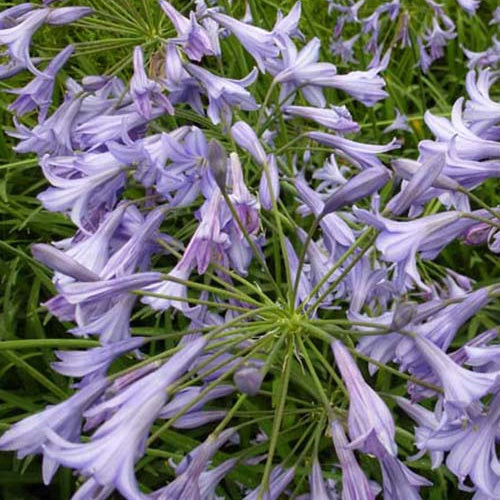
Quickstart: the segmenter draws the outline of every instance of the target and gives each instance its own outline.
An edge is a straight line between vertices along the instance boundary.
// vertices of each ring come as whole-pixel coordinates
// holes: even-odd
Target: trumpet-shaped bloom
[[[443,387],[445,401],[449,406],[459,409],[465,409],[475,402],[487,394],[493,392],[497,387],[500,381],[500,372],[488,373],[480,373],[467,370],[463,368],[453,361],[450,357],[431,341],[424,337],[418,335],[414,337],[414,341],[417,347],[438,378]]]
[[[152,424],[167,400],[167,393],[165,389],[186,371],[205,346],[207,342],[203,337],[187,344],[159,369],[134,383],[109,400],[101,403],[85,415],[91,418],[107,416],[111,410],[115,412],[94,433],[89,442],[83,443],[70,442],[53,431],[49,431],[50,444],[44,448],[47,455],[65,466],[77,469],[85,476],[89,476],[102,486],[114,485],[126,498],[143,499],[148,498],[139,491],[134,473],[134,464],[144,452],[145,440]]]
[[[39,108],[39,121],[43,122],[47,114],[50,105],[52,101],[52,96],[56,75],[71,55],[74,49],[73,45],[69,45],[55,56],[44,71],[36,75],[34,79],[23,88],[8,91],[14,93],[19,96],[14,102],[9,105],[8,110],[20,116],[36,108]]]
[[[82,414],[102,393],[107,385],[107,381],[100,379],[79,390],[66,400],[56,405],[49,405],[41,412],[30,416],[13,425],[9,430],[4,433],[0,439],[0,449],[5,450],[17,451],[17,455],[20,459],[30,454],[43,453],[43,480],[48,485],[59,464],[58,460],[45,453],[44,446],[48,441],[48,434],[55,431],[63,438],[73,441],[79,439],[81,428]]]
[[[317,62],[319,57],[320,43],[319,38],[314,38],[310,41],[299,52],[294,43],[287,37],[283,37],[282,61],[277,60],[267,65],[270,71],[275,77],[273,82],[281,84],[280,97],[280,104],[290,104],[293,98],[293,94],[299,87],[305,99],[313,106],[324,107],[326,103],[321,87],[326,87],[330,86],[331,80],[337,73],[336,67],[330,63],[323,63]]]
[[[174,114],[174,109],[166,96],[162,94],[161,86],[156,82],[148,78],[145,72],[144,67],[143,55],[141,47],[137,46],[134,50],[133,63],[134,69],[134,73],[130,83],[130,91],[136,105],[138,112],[147,119],[151,119],[152,115],[152,101],[170,114]]]
[[[351,440],[350,447],[360,449],[366,453],[370,453],[380,458],[387,454],[396,456],[397,448],[395,441],[395,427],[393,418],[387,406],[380,397],[364,380],[355,362],[344,345],[339,341],[334,341],[331,346],[340,372],[348,390],[350,398],[350,402],[348,419],[349,433]]]
[[[255,68],[251,73],[241,80],[237,80],[229,79],[217,76],[203,68],[189,63],[185,65],[187,70],[201,85],[205,90],[209,99],[209,103],[207,114],[214,124],[219,124],[222,118],[225,124],[230,124],[232,119],[232,107],[238,107],[246,111],[258,109],[258,106],[253,96],[245,88],[252,84],[255,80],[258,73]]]
[[[377,158],[377,155],[383,153],[399,148],[400,144],[395,139],[386,145],[376,145],[359,143],[345,138],[322,132],[308,132],[307,136],[316,141],[338,150],[356,165],[361,168],[378,167],[383,167],[383,163]]]
[[[350,448],[348,441],[341,424],[338,420],[333,420],[330,426],[333,442],[342,472],[342,500],[374,500],[376,494],[356,460],[354,453]]]
[[[255,60],[261,72],[265,72],[266,66],[265,59],[272,59],[278,56],[279,50],[275,42],[275,37],[272,33],[268,32],[261,28],[244,23],[222,13],[214,11],[210,11],[209,15],[213,19],[220,25],[228,29],[235,35],[246,50]]]
[[[393,456],[387,455],[380,460],[382,469],[383,483],[384,499],[391,500],[399,500],[403,499],[414,500],[421,500],[418,489],[422,486],[432,486],[432,482],[416,474],[406,467],[403,463]]]
[[[331,129],[341,133],[346,133],[357,132],[359,129],[359,125],[353,120],[351,115],[345,106],[331,106],[330,109],[313,107],[288,105],[283,107],[283,111],[288,115],[297,116],[313,120],[317,123]]]
[[[173,24],[178,34],[178,38],[170,41],[175,41],[179,43],[188,57],[193,60],[200,61],[206,55],[211,55],[215,54],[210,34],[197,22],[195,13],[191,12],[189,19],[184,16],[166,0],[160,0],[160,5]]]

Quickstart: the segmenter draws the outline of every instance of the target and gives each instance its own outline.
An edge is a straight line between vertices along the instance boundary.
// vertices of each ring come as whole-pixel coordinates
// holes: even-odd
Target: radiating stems
[[[301,303],[303,308],[307,303],[329,278],[351,255],[353,255],[359,245],[359,251],[353,258],[347,267],[343,271],[339,277],[322,293],[320,295],[313,304],[306,309],[305,314],[307,316],[319,306],[326,296],[334,290],[350,271],[358,261],[362,258],[364,254],[370,247],[375,240],[376,236],[372,228],[370,228],[360,236],[348,250],[344,253],[330,270],[316,286],[315,286],[306,299]]]
[[[284,233],[276,200],[275,194],[272,188],[272,184],[271,175],[267,161],[263,166],[266,177],[272,205],[272,210],[277,228],[278,236],[283,257],[287,279],[287,283],[289,292],[289,301],[290,308],[293,308],[293,304],[291,294],[292,288],[292,278],[290,266],[286,245]]]
[[[298,267],[294,283],[292,298],[292,303],[294,304],[296,299],[297,293],[304,264],[308,246],[311,242],[315,232],[319,226],[320,222],[320,218],[316,216],[307,234],[306,240],[303,244],[302,249],[300,254]]]
[[[222,194],[227,205],[233,217],[237,224],[245,239],[250,246],[257,260],[259,261],[273,286],[281,297],[282,295],[282,290],[276,282],[273,276],[268,267],[266,262],[261,253],[257,247],[255,243],[249,234],[246,228],[243,224],[229,196],[225,190],[223,190]]]
[[[280,429],[282,424],[291,371],[291,366],[293,358],[293,343],[289,342],[284,361],[280,392],[279,392],[277,408],[275,414],[272,431],[269,443],[267,458],[261,483],[258,496],[258,500],[262,500],[265,493],[269,485],[269,481],[273,460],[279,437]]]

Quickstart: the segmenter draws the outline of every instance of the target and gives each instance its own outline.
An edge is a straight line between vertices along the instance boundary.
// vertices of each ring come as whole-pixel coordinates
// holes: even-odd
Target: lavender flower
[[[231,123],[233,107],[238,107],[244,110],[253,110],[258,109],[258,105],[253,97],[245,88],[253,83],[257,76],[257,72],[255,68],[251,73],[241,80],[233,80],[217,76],[202,68],[191,64],[186,64],[187,71],[197,79],[206,91],[209,99],[209,104],[207,114],[214,124],[220,123],[221,119],[227,124]]]
[[[244,23],[224,14],[214,11],[210,11],[209,14],[218,24],[230,30],[235,35],[246,50],[255,60],[260,71],[265,72],[266,66],[265,59],[272,59],[278,56],[279,51],[275,42],[275,38],[273,34],[264,30],[261,28]]]
[[[16,89],[9,91],[20,96],[12,103],[8,107],[9,111],[14,112],[17,116],[21,116],[26,113],[36,108],[39,108],[39,121],[42,122],[45,120],[49,107],[52,101],[52,94],[56,75],[71,55],[74,49],[73,45],[69,45],[54,58],[43,72],[38,74],[31,82],[21,89]]]
[[[143,56],[141,47],[137,46],[134,50],[134,55],[133,59],[134,67],[134,74],[130,83],[130,91],[136,105],[138,112],[147,119],[152,119],[152,111],[151,100],[170,114],[174,114],[174,110],[168,98],[162,94],[160,85],[147,77],[144,68]]]
[[[9,430],[4,433],[0,439],[0,450],[16,450],[18,458],[22,458],[30,454],[36,454],[43,453],[43,475],[44,483],[48,484],[59,466],[59,461],[46,452],[44,447],[50,438],[49,434],[55,431],[62,437],[72,441],[79,438],[81,427],[82,414],[102,393],[107,385],[107,381],[101,379],[81,389],[65,401],[53,406],[48,406],[41,412],[30,416],[13,425]]]
[[[173,24],[178,34],[178,39],[170,40],[180,43],[184,51],[189,58],[196,61],[200,61],[205,55],[213,55],[215,53],[211,37],[207,30],[198,24],[195,13],[191,12],[189,19],[185,17],[166,0],[160,0],[160,5]]]
[[[332,437],[336,452],[342,471],[342,500],[375,500],[376,492],[366,477],[358,463],[350,447],[341,423],[337,420],[333,420],[330,426]]]
[[[271,472],[270,477],[269,488],[264,493],[266,500],[277,500],[287,486],[292,480],[295,474],[295,468],[284,469],[280,466],[276,466]],[[258,500],[261,488],[260,486],[245,496],[242,500]]]
[[[410,500],[420,500],[421,498],[418,492],[420,486],[431,486],[432,482],[416,474],[406,467],[402,462],[390,455],[385,455],[380,462],[382,467],[383,483],[384,498],[390,500],[398,500],[403,498]]]
[[[72,443],[52,431],[48,430],[48,436],[51,443],[44,449],[49,457],[66,466],[80,470],[83,475],[91,477],[102,486],[114,485],[127,498],[144,498],[138,489],[133,469],[134,463],[144,453],[145,439],[151,426],[167,399],[166,387],[184,372],[203,349],[206,343],[205,339],[201,338],[196,341],[189,343],[159,369],[130,386],[113,398],[93,408],[86,415],[91,418],[115,408],[115,413],[99,427],[88,443]]]
[[[491,392],[497,387],[500,380],[500,373],[477,373],[469,371],[461,367],[454,362],[440,349],[428,339],[418,335],[413,338],[416,345],[439,379],[443,386],[445,402],[450,406],[459,409],[465,409],[473,403],[477,401],[486,394]]]
[[[275,75],[274,82],[281,84],[280,97],[280,104],[291,104],[290,100],[293,93],[299,87],[305,99],[313,106],[324,107],[326,103],[321,87],[330,86],[331,80],[337,73],[336,67],[330,63],[323,63],[317,62],[319,57],[320,42],[318,38],[314,38],[305,45],[299,52],[293,42],[288,38],[283,38],[282,61],[273,61],[272,65],[268,63],[268,68],[271,74]]]
[[[312,107],[288,105],[282,108],[283,112],[289,115],[302,117],[313,120],[319,124],[341,133],[349,133],[359,131],[359,125],[353,120],[351,115],[345,106],[331,106],[330,109]]]
[[[332,348],[338,367],[349,392],[350,399],[349,416],[348,414],[349,435],[351,439],[351,447],[360,449],[366,453],[370,453],[380,458],[387,454],[395,456],[398,449],[394,440],[395,434],[394,422],[391,413],[385,404],[375,391],[364,381],[354,361],[345,346],[339,341],[333,341]]]
[[[393,122],[387,127],[382,132],[387,133],[397,130],[401,130],[409,132],[412,132],[412,130],[408,123],[406,115],[402,114],[396,107],[396,116]]]

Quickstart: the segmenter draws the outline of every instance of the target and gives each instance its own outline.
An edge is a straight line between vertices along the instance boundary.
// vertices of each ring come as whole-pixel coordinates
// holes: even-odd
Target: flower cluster
[[[495,446],[500,418],[500,362],[495,330],[485,330],[458,349],[451,347],[463,324],[500,295],[498,284],[475,288],[472,279],[433,262],[449,244],[486,245],[492,253],[500,253],[500,212],[481,201],[472,191],[489,179],[500,177],[500,104],[490,97],[489,89],[498,76],[488,68],[467,75],[468,100],[457,99],[449,119],[426,112],[425,122],[436,139],[420,141],[418,159],[387,159],[402,143],[369,144],[354,137],[362,129],[339,98],[348,98],[370,108],[388,96],[382,75],[390,57],[378,43],[381,16],[399,22],[398,42],[409,46],[408,17],[397,0],[381,4],[370,17],[360,20],[361,1],[347,7],[329,1],[331,12],[337,12],[336,38],[346,23],[360,23],[372,37],[367,50],[377,54],[366,69],[340,73],[332,62],[320,61],[320,39],[307,40],[300,30],[301,2],[277,18],[268,30],[254,24],[250,9],[241,21],[222,8],[198,0],[190,13],[178,11],[171,1],[159,0],[158,14],[172,26],[171,37],[133,48],[131,73],[125,76],[91,75],[65,81],[62,103],[53,102],[52,95],[58,73],[75,51],[69,45],[46,64],[30,55],[30,42],[39,26],[67,24],[93,14],[88,8],[21,5],[0,12],[0,42],[7,46],[8,61],[0,71],[4,78],[26,69],[33,77],[9,107],[14,116],[15,151],[35,154],[49,187],[37,196],[45,209],[67,215],[77,228],[73,238],[31,247],[35,258],[52,270],[57,294],[44,304],[51,314],[74,325],[68,332],[77,337],[97,337],[100,346],[78,351],[57,350],[53,370],[76,380],[71,398],[17,422],[0,437],[0,449],[16,451],[18,457],[42,454],[44,483],[49,483],[60,465],[74,469],[84,481],[72,499],[106,499],[116,490],[126,499],[220,499],[220,485],[228,477],[239,497],[276,499],[283,493],[295,498],[339,499],[334,479],[341,477],[342,498],[373,499],[381,490],[387,500],[416,499],[432,481],[413,472],[396,431],[393,409],[396,404],[416,422],[414,440],[419,458],[428,452],[434,468],[444,464],[478,500],[500,497],[500,474]],[[418,42],[424,71],[455,35],[455,25],[437,3],[427,0],[434,11],[432,26]],[[137,471],[154,443],[169,460],[170,475],[152,488],[141,487]],[[405,380],[408,398],[377,393],[367,377],[386,369]],[[136,335],[132,318],[168,316],[172,332]],[[193,449],[175,449],[175,430],[195,430]],[[354,39],[331,46],[346,62],[352,61]],[[242,62],[229,72],[223,59],[232,50]],[[471,14],[480,2],[458,1]],[[386,130],[409,129],[402,116],[400,123]],[[368,361],[368,375],[359,368],[357,360]],[[380,473],[369,475],[365,460]],[[22,118],[35,112],[36,124]],[[127,368],[113,366],[120,357]]]

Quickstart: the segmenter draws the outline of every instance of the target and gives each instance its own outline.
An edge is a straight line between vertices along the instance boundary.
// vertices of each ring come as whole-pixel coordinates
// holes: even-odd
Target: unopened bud
[[[254,396],[258,394],[263,380],[263,375],[260,369],[255,366],[251,365],[249,366],[245,366],[236,371],[234,375],[234,381],[237,387],[241,392],[250,396]]]

